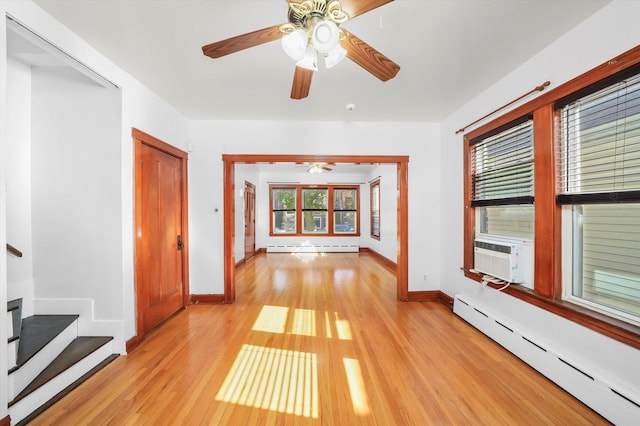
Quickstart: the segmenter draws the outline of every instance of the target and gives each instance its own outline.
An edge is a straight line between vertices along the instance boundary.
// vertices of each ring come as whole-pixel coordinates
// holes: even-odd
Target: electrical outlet
[[[427,283],[428,280],[427,275],[428,274],[424,274],[423,277],[423,282],[426,283]]]

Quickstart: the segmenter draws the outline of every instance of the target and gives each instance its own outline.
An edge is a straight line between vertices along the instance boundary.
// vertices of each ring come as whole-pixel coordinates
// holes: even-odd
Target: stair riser
[[[9,386],[9,395],[8,399],[12,400],[48,365],[78,336],[77,321],[75,321],[28,361],[17,370],[12,373],[8,376]]]
[[[9,414],[13,424],[17,423],[29,415],[78,379],[112,354],[113,350],[111,341],[98,349],[44,385],[16,403],[9,408]]]
[[[19,340],[14,340],[16,341],[9,342],[7,347],[8,353],[8,358],[7,356],[8,364],[8,368],[10,369],[16,366],[17,365],[17,361],[18,347]]]
[[[15,330],[14,332],[13,321],[13,314],[10,310],[10,312],[7,312],[7,336],[9,337],[14,336]]]

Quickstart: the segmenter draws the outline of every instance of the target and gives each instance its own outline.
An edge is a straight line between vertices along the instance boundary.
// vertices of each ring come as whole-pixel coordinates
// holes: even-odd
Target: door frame
[[[142,281],[141,276],[142,272],[138,266],[142,264],[140,257],[141,253],[142,198],[141,193],[142,180],[141,159],[143,145],[156,149],[179,159],[181,171],[181,199],[180,203],[182,220],[182,237],[184,246],[182,250],[182,289],[183,293],[182,304],[183,308],[187,306],[190,298],[189,289],[189,251],[188,218],[188,196],[187,165],[188,153],[179,149],[136,128],[132,128],[132,134],[134,145],[134,231],[134,276],[136,315],[136,328],[137,342],[144,340],[144,311],[142,301],[140,284]]]
[[[224,302],[229,304],[235,302],[235,257],[234,253],[235,213],[235,164],[306,163],[324,162],[329,163],[370,164],[395,164],[397,172],[397,187],[398,191],[397,208],[397,235],[398,247],[396,263],[397,293],[397,300],[408,301],[408,168],[409,156],[371,155],[362,156],[358,155],[292,155],[256,154],[223,154],[224,217]]]
[[[253,246],[252,253],[251,257],[255,256],[255,215],[256,199],[255,201],[256,193],[256,186],[252,183],[248,181],[245,181],[244,186],[244,198],[245,202],[244,206],[245,210],[244,212],[245,224],[245,232],[244,236],[245,240],[244,261],[250,260],[247,257],[246,243],[247,227],[246,221],[247,211],[246,209],[247,205],[247,191],[250,187],[253,192],[252,208],[253,218],[253,223],[251,227],[253,234]]]

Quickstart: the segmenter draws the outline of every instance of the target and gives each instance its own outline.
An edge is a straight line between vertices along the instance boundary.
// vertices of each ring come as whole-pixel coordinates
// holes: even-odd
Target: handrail
[[[14,255],[18,257],[23,257],[23,253],[19,250],[11,245],[7,243],[6,246],[7,251]]]

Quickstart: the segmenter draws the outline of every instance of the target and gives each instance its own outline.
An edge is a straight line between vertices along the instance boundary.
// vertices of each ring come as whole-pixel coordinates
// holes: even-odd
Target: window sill
[[[511,285],[502,291],[505,293],[553,313],[583,326],[638,349],[640,349],[640,327],[634,325],[575,304],[570,302],[550,299],[539,295],[527,288],[517,285]],[[464,276],[480,283],[481,278],[476,274],[469,271],[464,271]],[[494,288],[498,288],[501,286],[489,283],[488,285]]]

